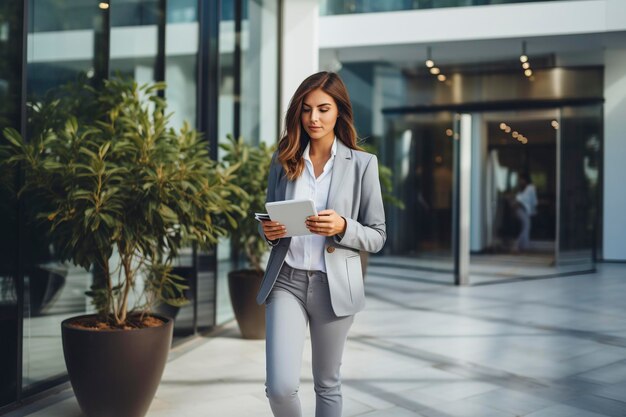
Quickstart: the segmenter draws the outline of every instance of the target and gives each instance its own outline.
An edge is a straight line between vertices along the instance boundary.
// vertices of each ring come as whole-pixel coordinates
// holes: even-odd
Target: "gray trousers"
[[[312,367],[316,397],[316,417],[340,417],[342,412],[342,400],[340,374],[341,361],[348,331],[353,322],[354,316],[336,317],[331,307],[330,296],[326,274],[320,271],[307,271],[292,268],[284,263],[276,282],[266,301],[266,392],[274,417],[301,417],[301,407],[298,395],[302,356],[307,325],[309,323],[312,347]]]

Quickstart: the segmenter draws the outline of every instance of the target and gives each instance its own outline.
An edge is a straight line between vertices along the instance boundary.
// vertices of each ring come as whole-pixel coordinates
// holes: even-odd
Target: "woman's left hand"
[[[327,209],[319,212],[317,216],[311,216],[307,218],[306,225],[307,227],[312,233],[324,236],[332,236],[343,233],[345,232],[347,223],[345,219],[339,215],[332,209]]]

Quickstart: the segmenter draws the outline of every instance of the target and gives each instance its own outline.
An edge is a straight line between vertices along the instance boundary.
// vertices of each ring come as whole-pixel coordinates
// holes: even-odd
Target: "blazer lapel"
[[[330,209],[334,209],[336,198],[340,193],[342,182],[345,177],[345,173],[351,161],[351,155],[352,157],[351,149],[345,145],[337,137],[337,151],[332,171],[327,208]]]

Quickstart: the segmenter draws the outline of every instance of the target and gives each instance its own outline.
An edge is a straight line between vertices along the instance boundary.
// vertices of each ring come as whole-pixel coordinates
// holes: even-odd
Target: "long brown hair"
[[[285,171],[288,179],[292,181],[299,177],[304,168],[304,160],[302,156],[305,149],[310,140],[309,136],[302,126],[301,119],[304,97],[313,90],[320,89],[333,98],[338,106],[338,117],[334,128],[335,136],[351,149],[362,150],[357,144],[357,134],[353,122],[353,113],[349,95],[345,85],[337,73],[322,71],[307,77],[300,85],[292,97],[290,101],[285,120],[284,132],[279,142],[278,149],[278,159]]]

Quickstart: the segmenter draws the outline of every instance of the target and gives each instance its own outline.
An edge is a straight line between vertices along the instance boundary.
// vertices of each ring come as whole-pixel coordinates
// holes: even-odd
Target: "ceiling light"
[[[109,3],[105,2],[100,2],[99,4],[99,8],[104,10],[109,9]]]
[[[438,67],[434,67],[430,69],[430,73],[434,75],[436,75],[440,73],[440,69]]]
[[[512,137],[515,138],[517,138],[519,134],[517,131],[513,131],[512,133]]]
[[[520,58],[520,62],[524,63],[527,62],[528,62],[528,57],[526,51],[526,41],[523,41],[522,44],[522,52]]]
[[[427,47],[427,59],[425,63],[426,67],[431,68],[435,66],[434,62],[432,59],[432,52],[431,47]]]
[[[530,77],[533,73],[531,69],[526,69],[524,72],[524,74],[528,77]]]
[[[500,127],[501,130],[505,130],[507,126],[506,123],[502,123],[501,122]]]
[[[529,69],[530,67],[530,63],[528,62],[524,62],[522,65],[523,68],[525,69]]]
[[[439,74],[438,76],[438,80],[442,82],[446,80],[446,76],[442,74]]]
[[[511,127],[507,126],[505,129],[506,134],[507,133],[510,133],[511,131]]]
[[[446,135],[451,137],[452,135],[453,137],[453,130],[451,129],[447,129],[446,131]]]

